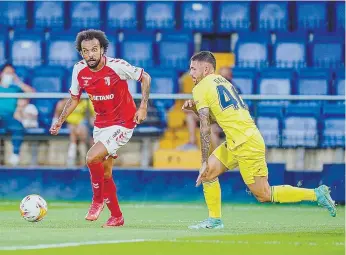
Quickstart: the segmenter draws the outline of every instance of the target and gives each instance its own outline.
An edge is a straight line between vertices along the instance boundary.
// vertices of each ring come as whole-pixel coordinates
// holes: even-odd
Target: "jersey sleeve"
[[[209,106],[209,101],[207,95],[207,91],[206,87],[202,86],[198,87],[195,87],[193,90],[193,98],[195,102],[196,106],[196,108],[198,111],[203,108],[208,108]],[[200,85],[202,85],[201,83]]]
[[[124,60],[119,60],[117,63],[117,69],[116,71],[119,76],[122,80],[133,80],[140,81],[142,77],[143,71],[144,71],[143,68],[141,68],[133,66]]]
[[[72,96],[79,97],[81,96],[81,89],[79,85],[78,78],[77,80],[78,75],[78,71],[76,67],[77,66],[74,66],[72,74],[71,85],[69,91]]]

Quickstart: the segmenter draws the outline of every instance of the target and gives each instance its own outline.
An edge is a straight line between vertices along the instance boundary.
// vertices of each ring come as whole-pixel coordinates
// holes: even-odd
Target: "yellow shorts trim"
[[[212,154],[224,165],[230,170],[232,170],[239,167],[241,175],[243,179],[246,184],[251,184],[255,183],[254,176],[268,176],[268,171],[267,164],[265,158],[265,144],[262,136],[259,131],[252,136],[244,143],[231,150],[227,146],[227,142],[225,142],[215,149]]]

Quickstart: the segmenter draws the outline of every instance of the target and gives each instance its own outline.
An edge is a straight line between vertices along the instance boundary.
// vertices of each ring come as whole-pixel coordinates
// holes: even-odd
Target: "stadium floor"
[[[62,203],[56,202],[48,203],[49,207],[48,216],[40,223],[30,223],[21,219],[18,208],[20,202],[0,202],[0,254],[23,254],[27,255],[36,254],[94,254],[140,254],[147,255],[162,254],[166,255],[187,254],[240,254],[244,255],[251,254],[292,254],[297,255],[302,254],[329,254],[345,254],[345,210],[344,206],[338,206],[338,214],[336,218],[330,217],[327,211],[319,207],[308,205],[291,205],[227,204],[223,205],[223,217],[225,228],[221,230],[188,230],[187,226],[206,217],[206,209],[203,205],[194,203],[127,203],[122,205],[123,212],[125,217],[125,226],[120,228],[104,229],[100,227],[107,219],[108,213],[106,209],[99,220],[95,222],[86,222],[84,219],[89,203]]]

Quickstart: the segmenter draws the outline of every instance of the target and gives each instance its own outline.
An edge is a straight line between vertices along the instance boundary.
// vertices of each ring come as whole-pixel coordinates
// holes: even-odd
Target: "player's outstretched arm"
[[[138,124],[142,123],[145,120],[147,116],[147,105],[148,103],[150,90],[151,78],[149,74],[145,72],[143,72],[141,82],[142,98],[140,106],[136,113],[134,117],[134,121]]]
[[[202,166],[199,172],[199,175],[196,182],[196,186],[198,186],[201,184],[203,176],[208,170],[208,159],[210,155],[211,135],[210,117],[209,108],[206,107],[199,110],[198,111],[199,116],[200,120],[200,138],[201,144],[202,162]]]
[[[64,108],[56,122],[54,123],[50,129],[50,133],[53,135],[57,135],[62,125],[65,121],[68,116],[74,111],[77,106],[79,102],[79,97],[71,96],[67,101]]]

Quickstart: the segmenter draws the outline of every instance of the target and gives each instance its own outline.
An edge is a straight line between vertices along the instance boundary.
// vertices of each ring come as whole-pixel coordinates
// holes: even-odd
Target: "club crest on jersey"
[[[107,86],[110,86],[110,77],[104,77],[105,83]]]

